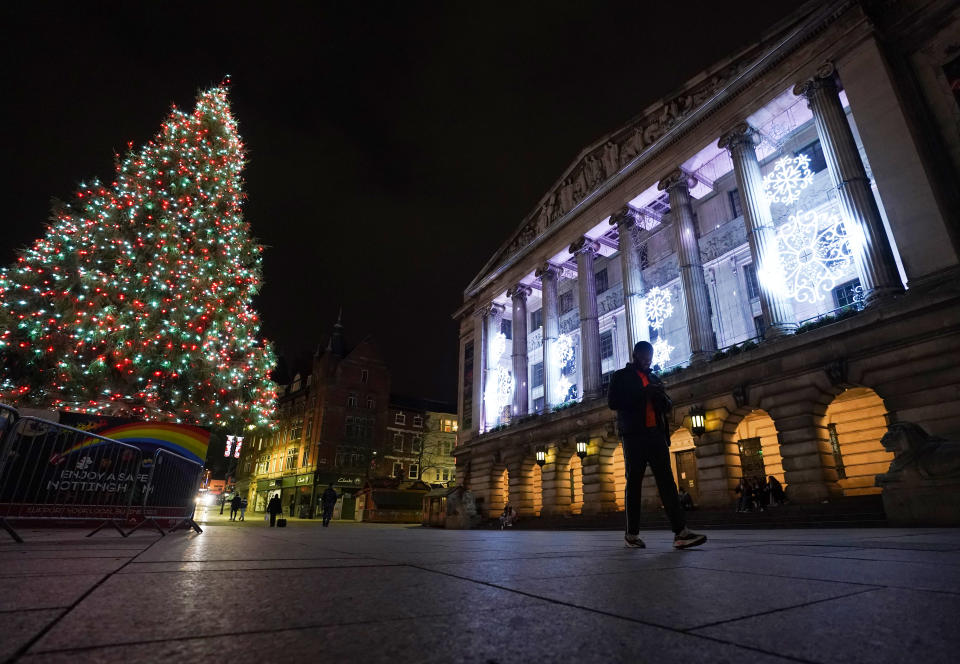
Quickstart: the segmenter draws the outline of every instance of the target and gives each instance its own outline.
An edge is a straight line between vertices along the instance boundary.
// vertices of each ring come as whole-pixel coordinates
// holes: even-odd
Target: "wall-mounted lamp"
[[[704,434],[706,430],[705,425],[705,409],[700,406],[694,406],[690,408],[689,414],[691,423],[691,430],[694,435],[699,437]]]
[[[536,461],[537,465],[541,467],[544,466],[546,457],[546,450],[541,447],[536,449]]]
[[[576,454],[582,459],[587,456],[588,441],[584,439],[578,439],[576,442]]]

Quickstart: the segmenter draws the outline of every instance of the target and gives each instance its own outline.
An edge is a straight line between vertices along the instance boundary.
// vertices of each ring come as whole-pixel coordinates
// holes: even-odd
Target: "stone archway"
[[[505,465],[501,464],[497,464],[492,468],[488,503],[487,508],[488,516],[492,518],[499,516],[502,512],[510,497],[509,490],[509,472]]]
[[[626,484],[624,455],[622,441],[615,446],[612,455],[613,482],[615,494],[615,503],[618,511],[625,511],[625,490]]]
[[[695,441],[691,432],[686,427],[681,427],[673,432],[670,439],[670,460],[674,478],[678,488],[683,487],[690,493],[695,503],[700,500],[695,445]]]
[[[767,477],[774,476],[786,487],[777,429],[773,419],[767,412],[761,409],[753,409],[742,418],[736,428],[733,440],[736,444],[739,453],[740,469],[739,477],[749,477],[765,482]]]
[[[881,488],[875,486],[875,475],[886,472],[893,457],[892,453],[886,451],[880,443],[880,439],[887,431],[886,406],[876,391],[866,387],[856,387],[848,389],[836,396],[826,409],[826,425],[829,432],[832,451],[839,484],[845,496],[850,495],[876,494],[881,492]]]

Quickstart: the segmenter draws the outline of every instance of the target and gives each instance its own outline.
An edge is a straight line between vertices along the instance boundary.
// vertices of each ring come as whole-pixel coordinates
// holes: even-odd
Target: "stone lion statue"
[[[895,455],[885,478],[890,478],[898,474],[916,474],[925,479],[935,479],[953,477],[960,477],[960,442],[931,436],[921,427],[915,423],[901,422],[890,425],[887,432],[880,441],[884,448]]]

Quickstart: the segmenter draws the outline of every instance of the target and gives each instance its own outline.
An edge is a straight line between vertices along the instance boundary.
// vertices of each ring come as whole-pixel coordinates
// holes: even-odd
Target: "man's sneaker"
[[[625,539],[625,545],[629,548],[645,548],[645,543],[637,535],[633,535],[627,534],[624,539]]]
[[[705,535],[693,533],[684,527],[684,530],[675,535],[674,548],[679,549],[683,549],[698,546],[706,542],[707,538]]]

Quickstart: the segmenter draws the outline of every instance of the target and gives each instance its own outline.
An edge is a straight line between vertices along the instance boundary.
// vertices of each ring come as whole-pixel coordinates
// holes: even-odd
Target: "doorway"
[[[675,453],[678,488],[683,488],[690,494],[695,503],[699,498],[697,484],[697,470],[695,450],[683,450]]]
[[[763,454],[762,443],[760,437],[754,437],[739,440],[739,447],[742,473],[742,477],[746,480],[757,480],[761,486],[766,483],[766,472]]]

